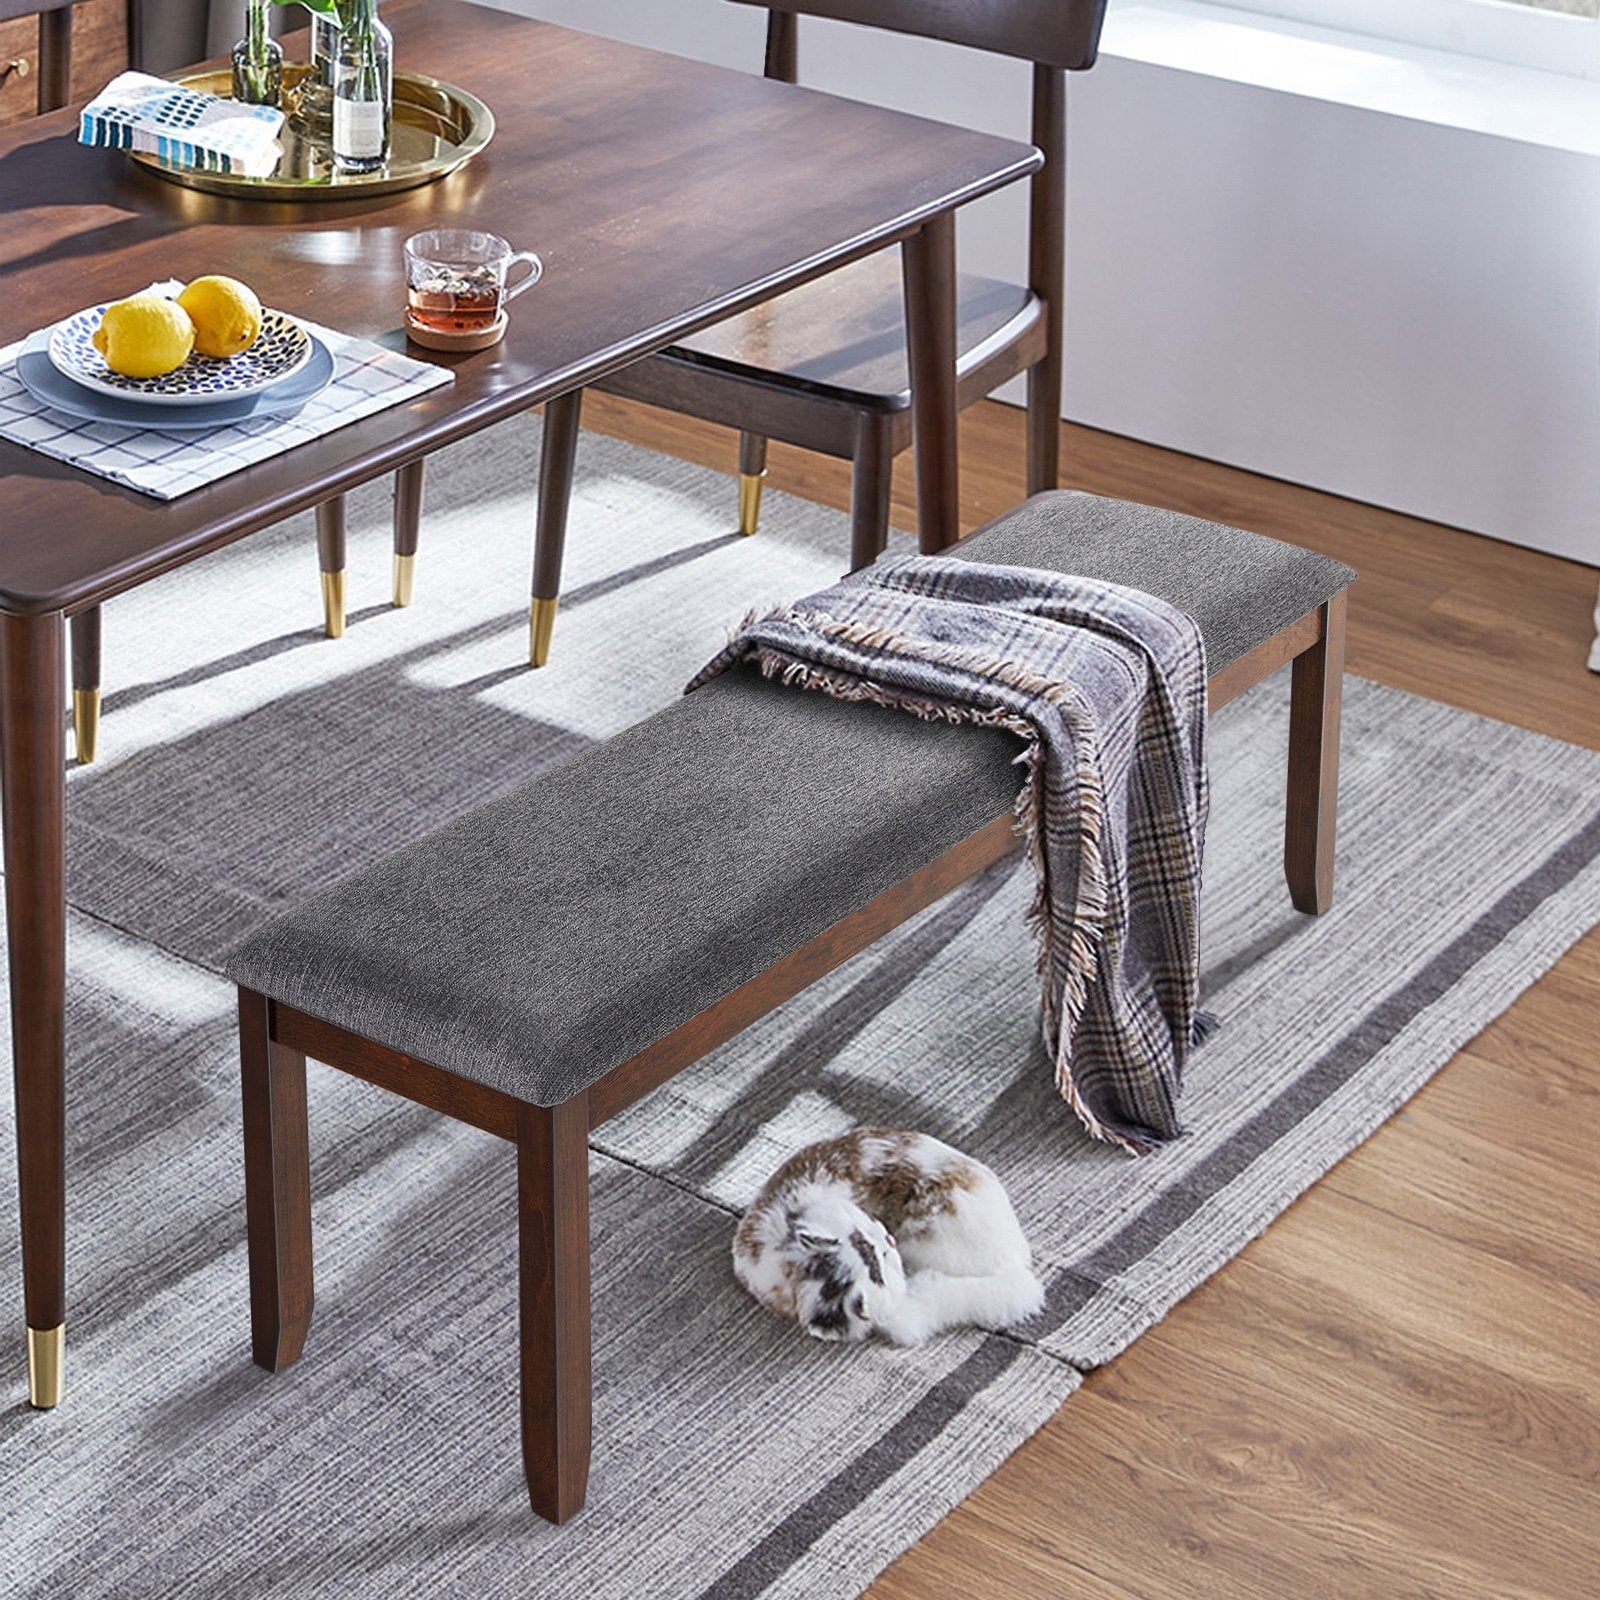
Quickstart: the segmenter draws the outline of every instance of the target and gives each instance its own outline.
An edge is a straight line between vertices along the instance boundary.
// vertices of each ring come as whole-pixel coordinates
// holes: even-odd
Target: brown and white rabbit
[[[1032,1272],[1030,1249],[999,1179],[987,1166],[925,1134],[884,1128],[863,1128],[801,1149],[773,1173],[738,1225],[733,1244],[734,1271],[754,1298],[819,1338],[854,1342],[876,1334],[897,1344],[914,1345],[945,1329],[962,1325],[1007,1329],[1040,1311],[1044,1290]]]

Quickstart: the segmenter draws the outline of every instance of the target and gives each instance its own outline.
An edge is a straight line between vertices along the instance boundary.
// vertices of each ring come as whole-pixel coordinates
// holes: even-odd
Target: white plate
[[[49,361],[61,374],[84,387],[128,401],[168,407],[216,404],[258,393],[294,375],[309,360],[313,348],[310,334],[296,321],[281,311],[263,310],[261,334],[241,355],[219,360],[193,354],[182,366],[158,378],[135,379],[112,372],[91,342],[106,308],[102,305],[85,309],[52,328],[48,348]]]

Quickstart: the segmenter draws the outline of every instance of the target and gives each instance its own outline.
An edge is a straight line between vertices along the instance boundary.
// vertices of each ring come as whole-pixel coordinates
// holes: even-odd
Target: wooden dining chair
[[[912,442],[911,395],[898,250],[886,250],[748,311],[599,381],[598,389],[740,429],[739,532],[757,530],[769,437],[853,462],[851,570],[872,562],[886,547],[893,459]],[[1065,74],[1090,68],[1095,59],[1106,0],[784,0],[781,8],[769,7],[765,74],[780,81],[796,82],[798,16],[829,18],[963,45],[1032,63],[1032,138],[1047,160],[1030,182],[1028,283],[1017,285],[967,274],[957,275],[958,403],[965,407],[1021,373],[1027,373],[1027,489],[1030,494],[1057,487],[1059,462],[1065,190]],[[540,667],[548,656],[557,602],[582,395],[576,390],[546,407],[530,621],[530,661]]]

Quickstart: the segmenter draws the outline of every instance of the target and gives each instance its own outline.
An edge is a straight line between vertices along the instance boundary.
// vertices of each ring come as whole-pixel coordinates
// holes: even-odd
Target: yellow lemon
[[[134,378],[155,378],[176,369],[188,359],[195,342],[194,328],[187,314],[174,301],[145,292],[107,306],[91,341],[113,371]]]
[[[195,279],[178,296],[177,303],[188,315],[194,325],[195,349],[202,355],[215,358],[230,358],[249,348],[260,334],[262,322],[262,306],[256,294],[242,282],[223,275],[209,275]]]

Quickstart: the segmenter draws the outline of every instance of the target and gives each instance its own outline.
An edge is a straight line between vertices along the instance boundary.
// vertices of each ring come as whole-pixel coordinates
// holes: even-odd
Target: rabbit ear
[[[837,1249],[840,1243],[838,1238],[826,1235],[808,1232],[800,1232],[796,1235],[798,1244],[807,1249],[820,1251],[825,1250]]]

